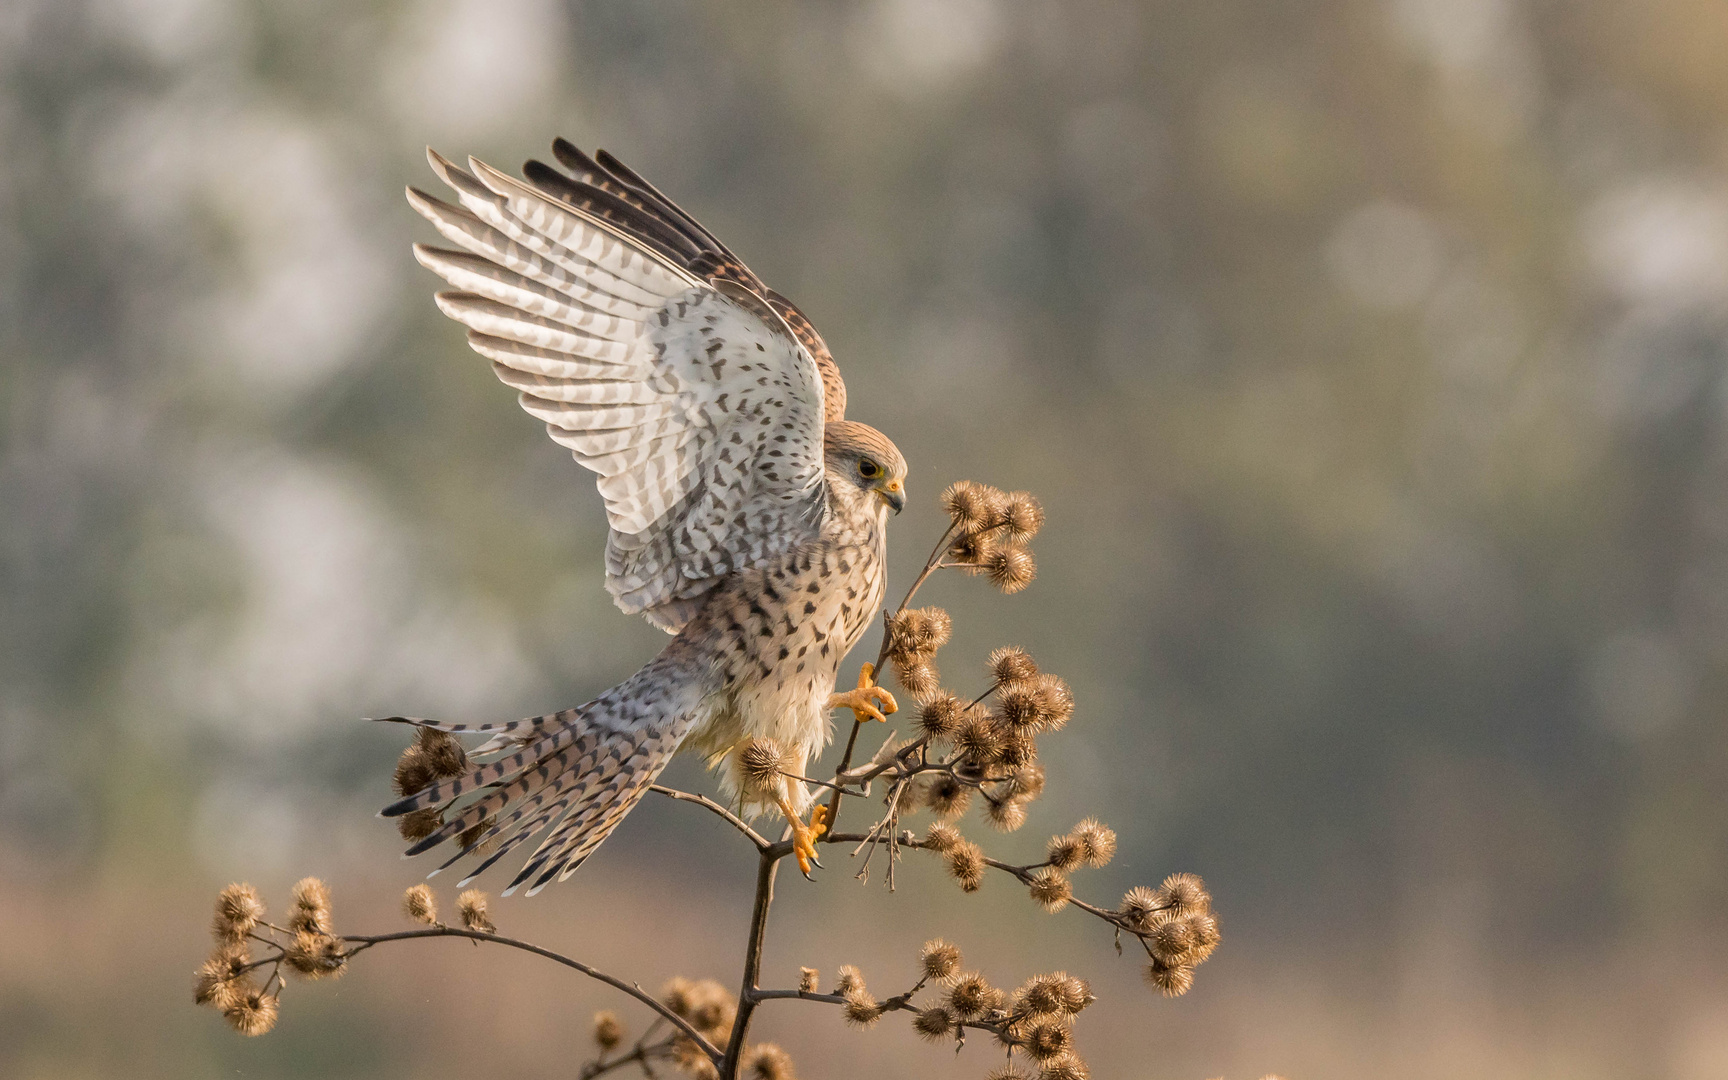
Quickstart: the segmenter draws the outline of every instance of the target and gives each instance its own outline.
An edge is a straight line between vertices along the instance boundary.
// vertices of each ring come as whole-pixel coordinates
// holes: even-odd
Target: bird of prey
[[[455,860],[483,849],[471,878],[532,836],[546,834],[505,893],[529,882],[529,894],[570,875],[631,809],[678,750],[702,753],[749,814],[777,807],[791,827],[796,857],[807,874],[824,821],[805,784],[788,776],[765,791],[741,785],[737,758],[751,739],[772,739],[796,775],[830,737],[829,710],[843,707],[879,719],[896,705],[866,666],[856,690],[833,693],[841,661],[872,622],[884,596],[886,514],[904,507],[907,462],[880,431],[845,418],[846,391],[834,360],[809,320],[672,201],[604,150],[591,157],[561,138],[552,148],[561,169],[529,160],[519,180],[470,158],[467,170],[429,150],[430,167],[456,194],[454,204],[409,187],[408,200],[454,247],[414,246],[416,258],[457,290],[436,294],[438,308],[468,329],[467,340],[554,439],[594,474],[607,511],[606,586],[618,605],[676,636],[633,677],[581,707],[493,726],[411,721],[442,732],[491,734],[475,752],[500,756],[421,789],[384,809],[385,816],[443,811],[439,823],[408,854],[457,838]]]

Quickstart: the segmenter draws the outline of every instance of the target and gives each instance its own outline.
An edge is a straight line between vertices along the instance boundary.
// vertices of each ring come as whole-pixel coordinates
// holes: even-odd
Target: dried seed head
[[[1167,997],[1176,997],[1186,993],[1193,983],[1193,968],[1184,964],[1171,965],[1155,957],[1147,965],[1145,976],[1150,984]]]
[[[250,950],[244,941],[220,944],[205,963],[197,970],[194,991],[194,1003],[224,1009],[235,1000],[251,992],[255,986],[245,968],[251,961]]]
[[[784,792],[784,773],[793,771],[790,757],[775,740],[768,738],[751,738],[737,755],[737,763],[740,788],[748,797],[758,800],[770,799]]]
[[[1189,873],[1177,873],[1166,878],[1156,891],[1160,906],[1168,909],[1178,917],[1209,912],[1211,899],[1204,887],[1203,881],[1196,875]]]
[[[970,893],[978,890],[983,882],[986,865],[983,853],[979,846],[969,841],[963,840],[946,852],[948,872],[959,884],[963,891]]]
[[[1164,915],[1166,910],[1164,901],[1156,891],[1145,887],[1135,887],[1125,894],[1117,912],[1129,929],[1137,933],[1148,932]]]
[[[689,1013],[688,1018],[693,1026],[706,1035],[711,1035],[718,1032],[729,1032],[735,1013],[735,1004],[731,995],[720,983],[710,979],[702,979],[691,985],[688,992]]]
[[[1047,912],[1054,913],[1066,906],[1072,897],[1072,887],[1066,876],[1061,872],[1053,868],[1045,868],[1035,873],[1029,885],[1030,896]]]
[[[223,1009],[223,1014],[233,1028],[240,1033],[249,1037],[263,1035],[274,1027],[278,1013],[278,997],[264,995],[261,990],[254,988],[243,994],[236,995]]]
[[[1029,585],[1036,577],[1036,563],[1030,551],[1024,547],[1015,545],[997,547],[988,553],[982,562],[986,574],[998,590],[1009,595],[1019,592]]]
[[[1033,1060],[1041,1064],[1051,1062],[1064,1056],[1073,1048],[1073,1032],[1065,1020],[1054,1018],[1039,1021],[1030,1027],[1026,1034],[1023,1045],[1026,1052]]]
[[[1047,859],[1054,868],[1064,872],[1069,872],[1080,866],[1084,859],[1083,845],[1079,838],[1072,835],[1053,836],[1047,847]]]
[[[936,815],[943,818],[952,819],[964,814],[970,802],[972,790],[950,775],[938,775],[930,779],[924,790],[925,805]]]
[[[1087,818],[1078,824],[1071,835],[1081,843],[1083,861],[1090,867],[1099,868],[1108,864],[1115,854],[1118,840],[1114,831],[1093,818]]]
[[[1031,493],[1024,491],[1015,491],[1007,494],[1003,500],[997,520],[1006,538],[1017,543],[1031,539],[1041,528],[1045,520],[1044,511],[1040,503]]]
[[[403,796],[412,795],[431,785],[438,777],[420,742],[416,740],[402,751],[395,766],[392,784],[397,794]]]
[[[945,1038],[955,1029],[955,1018],[945,1007],[937,1006],[918,1012],[913,1021],[913,1028],[924,1039],[934,1042]]]
[[[331,936],[309,931],[299,931],[284,950],[283,959],[291,971],[306,978],[315,980],[327,977],[338,977],[345,971],[346,957],[341,941]]]
[[[434,894],[428,885],[421,883],[410,887],[403,893],[402,904],[404,913],[410,920],[432,926],[437,925],[437,909]]]
[[[969,534],[988,527],[1000,516],[1001,494],[996,489],[971,481],[957,481],[944,490],[941,497],[942,504],[957,530],[964,534]]]
[[[443,825],[442,810],[437,807],[426,807],[406,813],[397,819],[397,827],[403,839],[412,842],[421,840],[437,831]]]
[[[458,912],[465,927],[470,930],[485,933],[495,933],[496,927],[489,915],[487,894],[478,889],[469,889],[458,896]]]
[[[296,883],[291,890],[292,907],[288,927],[296,932],[305,931],[328,935],[334,934],[331,918],[330,896],[328,888],[321,880],[314,877],[306,877]]]
[[[921,733],[933,741],[946,738],[955,731],[965,714],[966,704],[950,693],[942,692],[934,695],[924,702],[919,712],[918,725]]]
[[[1072,693],[1065,681],[1058,676],[1048,673],[1042,673],[1032,678],[1038,717],[1037,723],[1042,730],[1053,731],[1064,727],[1073,714],[1074,704]]]
[[[1003,737],[995,722],[987,716],[969,715],[962,722],[952,737],[954,747],[965,760],[982,766],[993,764],[999,759],[1003,744]]]
[[[925,978],[935,980],[948,979],[958,968],[962,960],[960,948],[940,939],[934,939],[925,943],[920,954],[923,974]]]
[[[1012,799],[991,799],[986,803],[986,818],[992,827],[1002,832],[1014,832],[1024,825],[1027,816],[1024,806],[1020,801]]]
[[[457,846],[462,849],[475,848],[476,852],[487,853],[496,848],[500,838],[494,837],[481,844],[481,839],[496,826],[498,820],[496,814],[490,815],[458,835]]]
[[[1018,647],[1009,646],[996,649],[988,656],[987,667],[997,685],[1033,679],[1038,673],[1036,662],[1026,651]]]
[[[1044,1065],[1037,1080],[1091,1080],[1089,1070],[1082,1060],[1071,1053]]]
[[[952,629],[952,618],[945,609],[933,606],[905,611],[901,615],[913,617],[906,627],[914,648],[919,654],[927,656],[936,652],[950,640]]]
[[[1186,965],[1192,962],[1190,954],[1198,942],[1192,926],[1185,919],[1170,919],[1155,925],[1145,939],[1154,956],[1168,965]]]
[[[1085,980],[1059,971],[1060,982],[1058,988],[1062,1010],[1070,1015],[1079,1013],[1097,1000]]]
[[[743,1059],[745,1074],[755,1080],[796,1080],[791,1056],[778,1045],[771,1043],[760,1043],[746,1051]]]
[[[901,609],[889,615],[887,623],[888,648],[887,653],[889,659],[898,665],[913,662],[920,656],[920,640],[925,637],[924,623],[926,618],[924,609]]]
[[[449,733],[426,727],[421,727],[417,729],[418,743],[435,775],[439,779],[461,776],[471,769],[464,747]]]
[[[1037,754],[1036,742],[1031,734],[1000,727],[1003,736],[1002,745],[997,757],[997,764],[1009,769],[1017,770],[1030,764],[1036,760]]]
[[[859,969],[853,965],[843,965],[839,968],[834,993],[840,996],[845,996],[865,990],[865,982]]]
[[[1185,920],[1191,929],[1194,939],[1194,944],[1188,955],[1189,962],[1196,966],[1208,959],[1221,940],[1221,932],[1216,913],[1209,913],[1190,915]]]
[[[216,902],[212,928],[215,938],[220,942],[230,943],[243,941],[265,915],[266,909],[256,890],[248,883],[232,883],[220,892]]]
[[[696,1004],[698,994],[695,982],[681,976],[674,976],[665,983],[661,990],[661,1000],[672,1012],[683,1018],[688,1019]]]
[[[616,1014],[608,1010],[604,1010],[594,1013],[592,1024],[592,1036],[596,1044],[603,1050],[609,1051],[621,1043],[624,1036],[623,1026]]]
[[[904,662],[898,658],[891,660],[895,677],[905,690],[921,701],[940,690],[940,675],[935,665],[921,656]]]
[[[987,1074],[985,1080],[1035,1080],[1030,1075],[1011,1063],[997,1067]]]
[[[973,1019],[993,1009],[1000,1007],[1003,1002],[1003,993],[993,987],[978,973],[968,973],[957,978],[949,990],[946,1004],[960,1019]]]
[[[1036,729],[1042,720],[1040,696],[1037,684],[1031,680],[1015,680],[1001,684],[997,707],[998,712],[1004,723],[1017,730]]]
[[[949,825],[938,823],[930,826],[926,833],[925,844],[931,850],[941,853],[949,850],[963,839],[957,829]]]
[[[843,1016],[848,1023],[861,1028],[868,1028],[874,1025],[881,1017],[884,1011],[881,1005],[865,991],[861,990],[854,993],[846,995],[843,1007]]]
[[[1045,772],[1042,766],[1035,762],[1031,762],[1017,769],[1008,777],[1006,794],[1023,802],[1035,800],[1045,788]]]
[[[1012,997],[1014,1011],[1021,1011],[1034,1016],[1050,1015],[1064,1012],[1061,985],[1066,976],[1059,974],[1035,976],[1022,985]]]
[[[978,532],[961,535],[951,544],[946,555],[947,561],[970,567],[980,567],[997,550],[999,546],[990,533]],[[970,574],[978,570],[969,570]]]
[[[805,993],[814,993],[818,991],[819,985],[819,972],[816,968],[800,967],[799,990]]]

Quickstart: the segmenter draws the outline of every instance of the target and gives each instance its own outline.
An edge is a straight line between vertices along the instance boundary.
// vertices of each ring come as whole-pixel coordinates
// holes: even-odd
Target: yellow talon
[[[828,704],[828,709],[847,708],[853,710],[857,723],[870,718],[886,723],[886,714],[896,713],[898,707],[893,695],[873,682],[874,664],[866,663],[861,666],[857,689],[832,695]]]
[[[793,833],[793,853],[804,876],[809,877],[812,865],[820,865],[816,855],[816,841],[827,831],[828,809],[826,805],[818,804],[813,808],[810,823],[806,826],[792,809],[789,802],[780,799],[780,807]]]

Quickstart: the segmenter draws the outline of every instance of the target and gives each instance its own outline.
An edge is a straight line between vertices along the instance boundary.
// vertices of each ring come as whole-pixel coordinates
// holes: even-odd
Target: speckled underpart
[[[408,850],[415,855],[460,836],[467,842],[439,870],[468,855],[484,855],[470,878],[538,834],[542,839],[506,892],[528,883],[530,893],[573,872],[640,799],[676,751],[705,754],[729,796],[737,794],[735,753],[749,737],[773,737],[802,768],[832,733],[826,709],[843,658],[876,619],[883,601],[886,501],[902,492],[906,462],[881,432],[844,419],[845,385],[814,325],[684,212],[604,151],[593,160],[562,140],[553,149],[569,175],[532,161],[519,181],[470,158],[468,171],[433,153],[432,167],[458,195],[459,207],[410,189],[409,202],[462,250],[415,246],[418,259],[457,288],[436,297],[441,310],[469,328],[469,342],[578,462],[596,473],[608,513],[607,586],[619,605],[676,634],[662,653],[630,679],[580,708],[500,725],[415,724],[492,736],[475,754],[498,754],[466,776],[436,784],[386,807],[387,817],[442,806],[444,825]],[[810,794],[795,784],[792,801],[803,812]]]
[[[827,743],[832,729],[824,707],[835,686],[840,662],[879,615],[885,589],[885,504],[873,496],[856,494],[856,486],[837,477],[820,537],[769,563],[737,575],[716,594],[680,636],[714,643],[710,655],[722,682],[700,724],[692,729],[685,745],[719,765],[723,760],[722,787],[730,795],[737,793],[737,775],[730,755],[749,737],[772,737],[798,763],[798,770]],[[795,806],[802,812],[809,802],[802,785],[795,787]],[[767,807],[746,806],[751,813]]]

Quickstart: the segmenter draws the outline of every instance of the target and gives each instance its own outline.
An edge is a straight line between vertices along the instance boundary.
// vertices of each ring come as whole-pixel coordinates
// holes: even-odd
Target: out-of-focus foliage
[[[0,7],[0,886],[12,922],[0,954],[0,1072],[10,1076],[455,1076],[485,1065],[553,1076],[598,1000],[462,951],[385,964],[243,1046],[188,1003],[210,883],[321,874],[383,912],[412,875],[375,819],[397,745],[358,715],[507,718],[576,703],[628,674],[662,639],[610,609],[599,580],[604,523],[588,478],[536,429],[435,309],[406,245],[432,237],[400,200],[403,183],[429,184],[422,144],[511,166],[560,135],[613,150],[688,207],[818,323],[846,372],[854,415],[888,431],[912,462],[915,509],[896,521],[898,567],[916,565],[944,482],[962,475],[1038,491],[1049,507],[1038,583],[1013,605],[954,589],[959,624],[1022,640],[1071,677],[1081,713],[1049,765],[1085,803],[1047,806],[1048,826],[1099,809],[1137,843],[1109,873],[1178,864],[1201,871],[1234,918],[1209,984],[1178,1003],[1147,1003],[1132,966],[1099,949],[1100,1076],[1719,1076],[1728,1066],[1728,725],[1728,381],[1728,9],[1715,0],[1358,0],[1131,4],[1101,0],[879,0],[857,4],[13,0]],[[572,883],[496,918],[598,962],[628,960],[612,939],[659,931],[673,969],[732,977],[737,958],[706,951],[746,890],[680,901],[724,838],[674,808],[644,806]],[[903,929],[864,924],[847,872],[787,886],[781,979],[872,942],[892,957],[988,896],[905,883]],[[909,1033],[859,1052],[887,1072],[922,1057]],[[790,1051],[849,1034],[794,1029]]]

